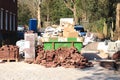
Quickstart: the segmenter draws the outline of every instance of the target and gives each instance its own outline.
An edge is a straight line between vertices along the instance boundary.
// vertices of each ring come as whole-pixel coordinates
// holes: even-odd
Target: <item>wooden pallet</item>
[[[17,62],[20,60],[18,59],[0,59],[0,60],[8,62],[14,61]]]

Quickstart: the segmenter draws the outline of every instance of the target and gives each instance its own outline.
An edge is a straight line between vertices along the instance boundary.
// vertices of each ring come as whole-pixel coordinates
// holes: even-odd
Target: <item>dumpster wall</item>
[[[71,47],[74,47],[78,49],[78,51],[81,51],[83,44],[82,46],[82,42],[44,42],[44,50],[54,50],[55,48],[55,50],[62,47],[69,47],[67,48]]]

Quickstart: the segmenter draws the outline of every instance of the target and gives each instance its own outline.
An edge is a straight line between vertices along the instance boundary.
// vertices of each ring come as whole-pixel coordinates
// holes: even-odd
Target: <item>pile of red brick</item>
[[[19,48],[17,46],[9,45],[5,45],[1,47],[0,50],[0,59],[4,60],[9,59],[18,59],[19,55]]]
[[[120,60],[120,51],[117,51],[117,52],[113,54],[112,59],[115,60]]]
[[[67,68],[81,68],[90,67],[94,65],[90,62],[88,62],[88,60],[81,55],[77,50],[77,49],[73,47],[69,48],[60,48],[56,50],[49,51],[48,49],[48,51],[44,51],[43,48],[44,47],[38,46],[37,50],[36,53],[37,51],[37,56],[35,61],[34,63],[43,65],[47,67],[54,67],[61,66]]]

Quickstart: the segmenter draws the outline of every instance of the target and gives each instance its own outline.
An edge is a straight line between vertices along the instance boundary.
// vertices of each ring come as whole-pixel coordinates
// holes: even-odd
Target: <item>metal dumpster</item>
[[[74,47],[78,49],[78,51],[81,51],[82,46],[83,48],[83,44],[84,43],[80,42],[75,41],[78,39],[74,38],[68,38],[67,41],[64,41],[60,42],[56,39],[58,38],[54,39],[49,39],[49,42],[43,42],[44,48],[44,50],[55,50],[62,47],[68,47],[68,48],[73,46]]]

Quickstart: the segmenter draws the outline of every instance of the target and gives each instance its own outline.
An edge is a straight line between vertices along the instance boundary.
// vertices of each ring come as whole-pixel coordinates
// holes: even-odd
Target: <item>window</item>
[[[5,18],[5,29],[8,30],[8,11],[6,9]]]
[[[0,26],[2,31],[3,27],[3,10],[5,9],[1,8],[1,12],[0,10],[1,16],[0,14],[1,18],[0,16],[1,20],[1,26]]]
[[[12,30],[12,12],[10,12],[10,19],[9,17],[10,21],[9,19],[10,23],[9,21],[10,31]]]
[[[15,25],[15,14],[13,14],[13,30],[15,31],[16,26]]]
[[[1,29],[1,9],[0,11],[0,31]]]

